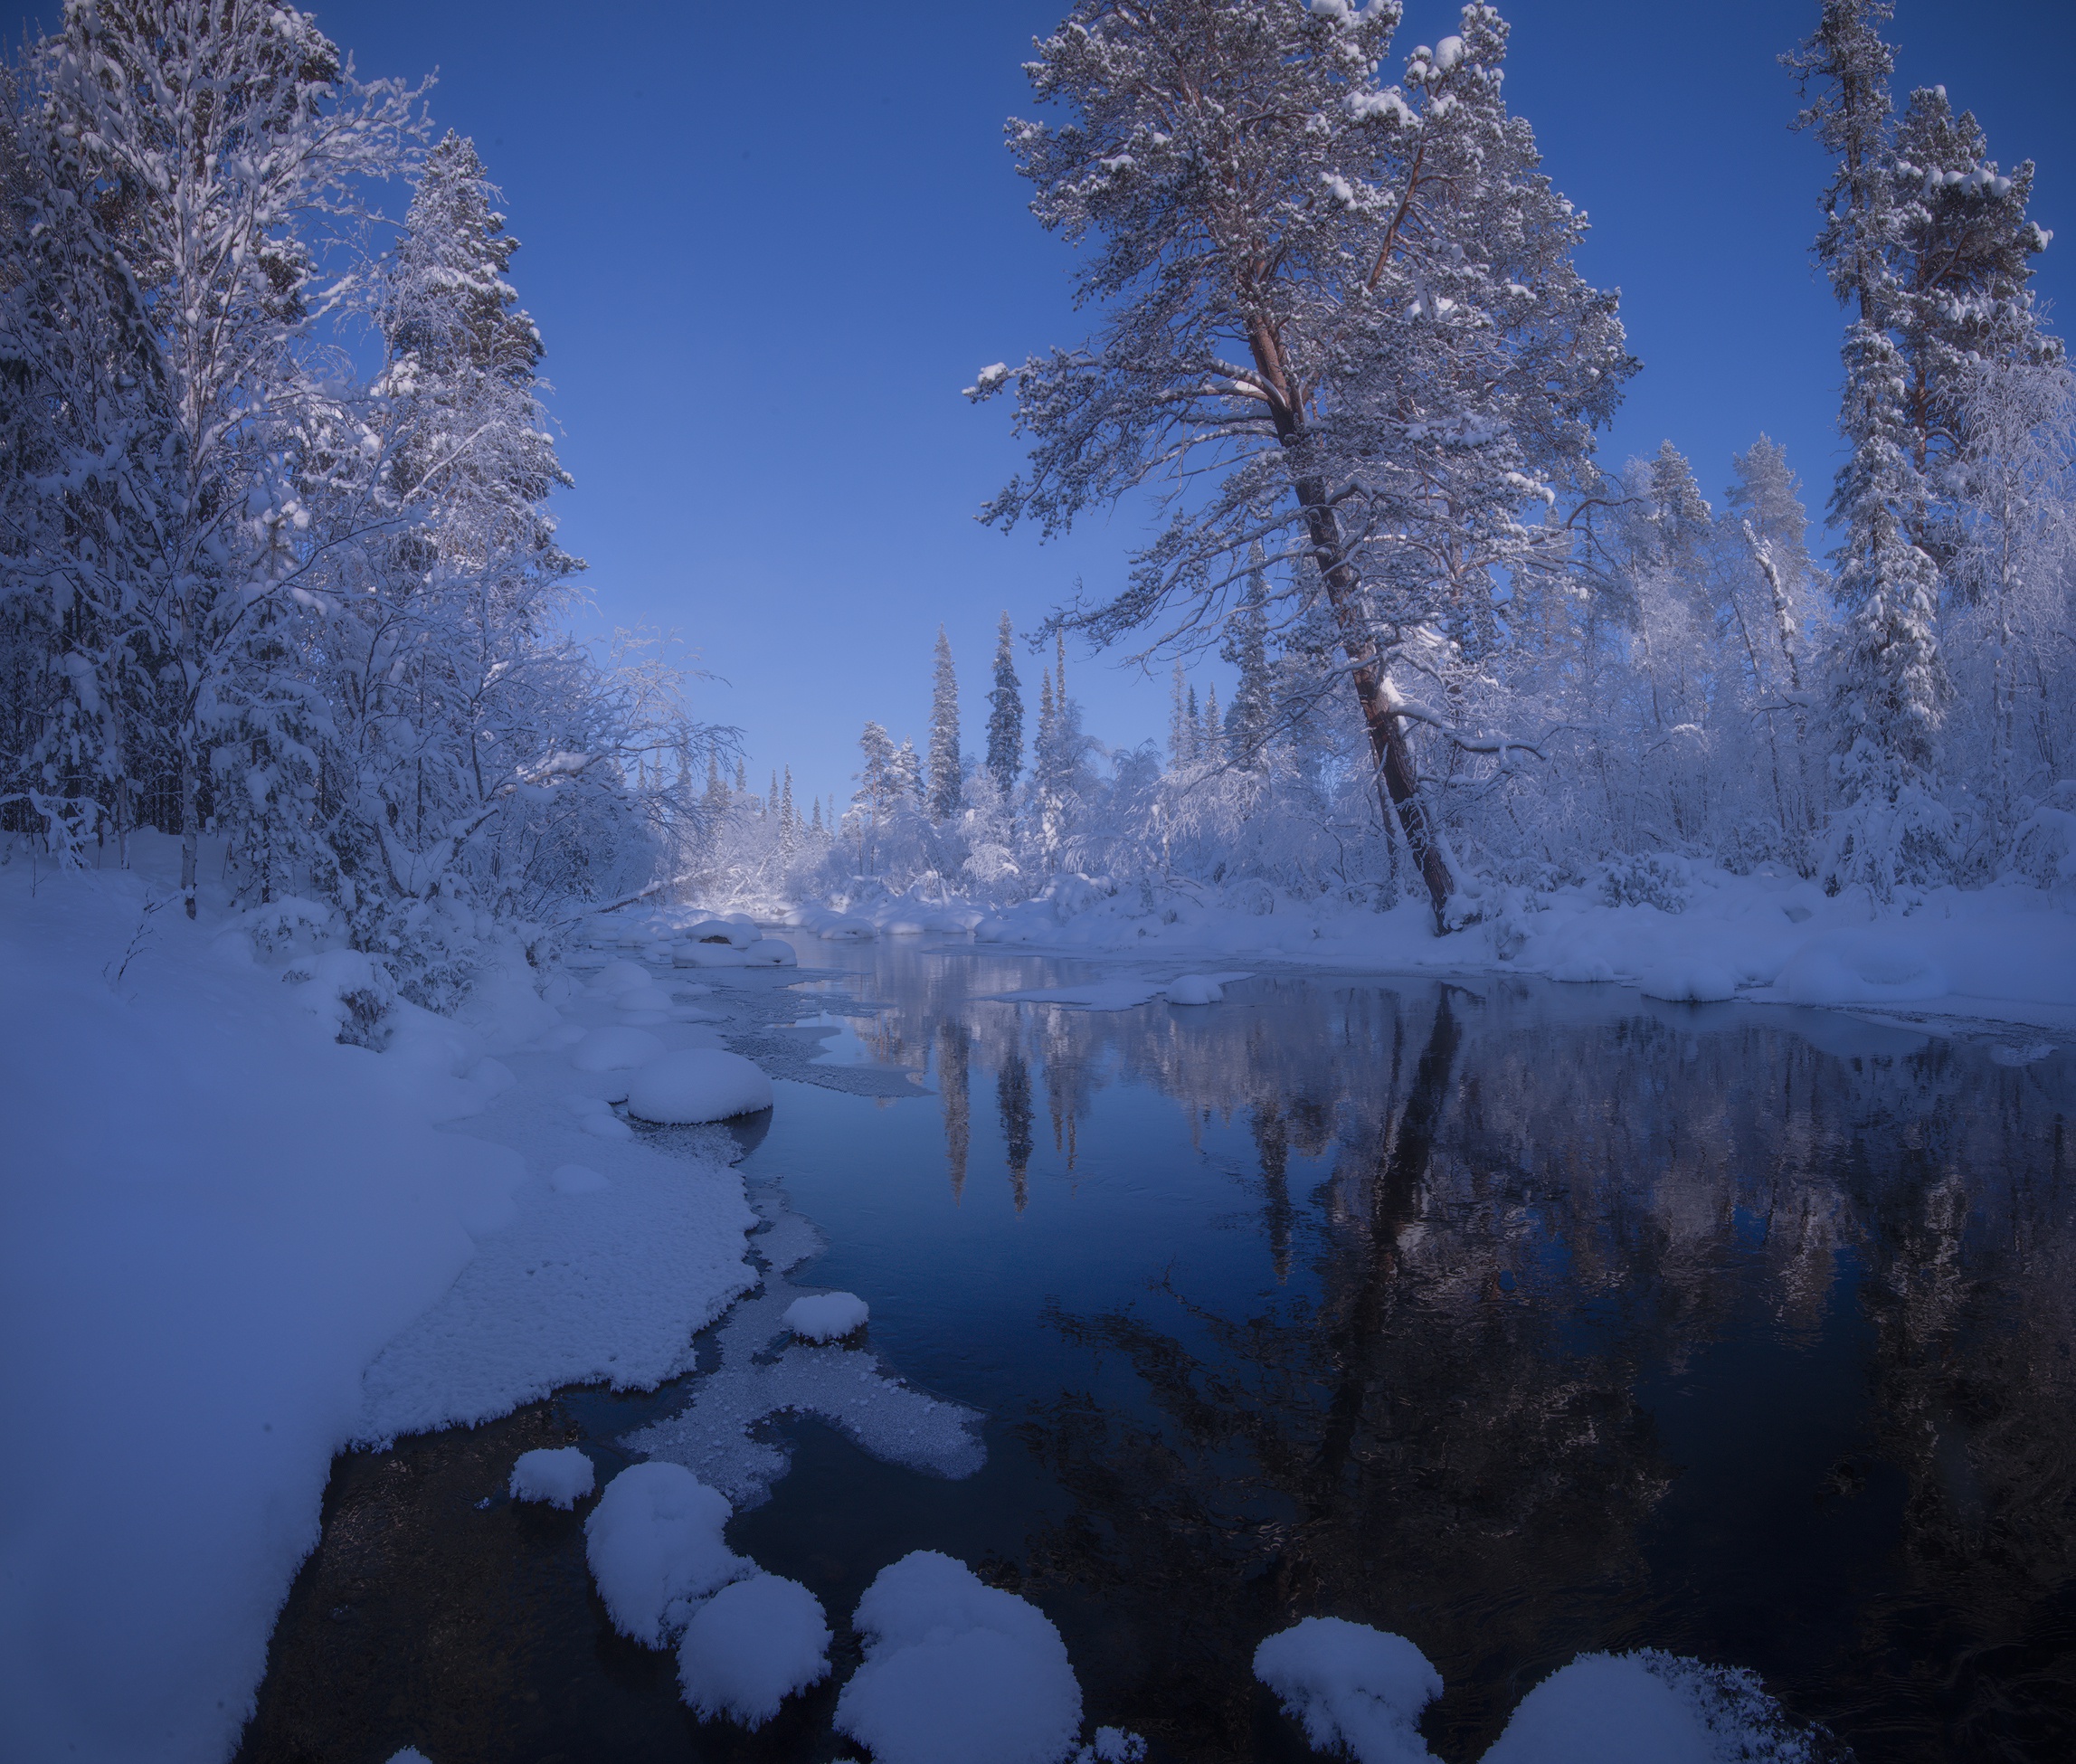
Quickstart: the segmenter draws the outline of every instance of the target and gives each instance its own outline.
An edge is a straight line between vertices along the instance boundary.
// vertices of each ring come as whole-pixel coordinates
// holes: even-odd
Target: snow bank
[[[995,1764],[1056,1764],[1073,1750],[1081,1719],[1081,1693],[1057,1627],[1037,1608],[1016,1595],[983,1585],[964,1564],[935,1551],[919,1550],[882,1570],[861,1598],[852,1621],[864,1638],[864,1661],[839,1697],[834,1726],[870,1748],[877,1764],[965,1764],[982,1756]]]
[[[1794,1003],[1821,1005],[1863,1004],[1923,1000],[1944,996],[1950,990],[1945,972],[1916,941],[1895,934],[1841,929],[1809,939],[1782,965],[1776,983],[1778,991]]]
[[[1644,969],[1636,977],[1637,987],[1645,996],[1671,1001],[1707,1002],[1727,1001],[1737,995],[1737,979],[1722,963],[1702,957],[1680,957],[1654,963]]]
[[[636,1068],[648,1063],[665,1052],[664,1043],[647,1029],[620,1025],[611,1025],[590,1029],[570,1051],[569,1063],[580,1071],[597,1073]]]
[[[231,1751],[265,1664],[268,1636],[298,1565],[315,1542],[330,1459],[355,1432],[363,1370],[387,1340],[437,1300],[503,1216],[526,1167],[514,1152],[434,1128],[412,1074],[384,1055],[342,1044],[250,950],[213,948],[221,926],[158,911],[119,984],[111,978],[144,920],[145,882],[134,874],[29,878],[21,867],[0,874],[0,1079],[8,1124],[0,1182],[0,1410],[35,1428],[36,1447],[0,1455],[0,1705],[8,1756],[215,1764]]]
[[[560,1448],[538,1448],[523,1453],[516,1461],[507,1487],[513,1500],[545,1503],[566,1510],[573,1509],[577,1501],[591,1495],[596,1484],[592,1463],[581,1449],[574,1446]]]
[[[1223,985],[1217,978],[1206,975],[1184,975],[1169,983],[1165,990],[1165,995],[1170,1005],[1201,1006],[1223,1001]]]
[[[721,1533],[733,1511],[727,1499],[675,1464],[654,1462],[632,1465],[611,1479],[585,1523],[587,1558],[597,1589],[616,1627],[630,1638],[659,1648],[686,1626],[695,1603],[754,1571],[754,1564],[727,1548]]]
[[[870,1312],[865,1301],[846,1291],[804,1296],[792,1302],[782,1314],[783,1324],[801,1339],[819,1343],[839,1340],[866,1326]]]
[[[703,1718],[728,1717],[754,1731],[777,1713],[785,1698],[822,1681],[829,1672],[828,1647],[832,1636],[820,1603],[810,1590],[794,1581],[763,1572],[724,1588],[692,1613],[678,1650],[679,1683],[684,1701]]]
[[[1224,986],[1250,978],[1247,971],[1183,975],[1168,982],[1147,977],[1112,978],[1053,987],[1027,989],[993,995],[1000,1001],[1046,1003],[1103,1010],[1134,1009],[1165,994],[1172,1003],[1204,1004],[1222,1001]]]
[[[1301,1723],[1312,1746],[1322,1751],[1342,1749],[1360,1764],[1432,1764],[1432,1758],[1417,1728],[1421,1711],[1444,1690],[1442,1677],[1420,1650],[1406,1638],[1339,1618],[1310,1617],[1261,1642],[1253,1659],[1256,1676],[1279,1697],[1286,1712]]]
[[[659,1056],[640,1067],[630,1086],[627,1099],[629,1112],[643,1120],[664,1124],[686,1124],[716,1122],[772,1107],[774,1095],[769,1077],[749,1059],[724,1049],[691,1048]]]

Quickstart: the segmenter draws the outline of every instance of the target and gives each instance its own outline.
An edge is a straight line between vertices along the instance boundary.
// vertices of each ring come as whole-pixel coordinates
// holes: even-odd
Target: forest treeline
[[[69,0],[61,27],[17,58],[0,123],[0,833],[70,861],[145,830],[177,836],[191,913],[205,840],[235,901],[312,900],[427,1002],[453,995],[488,925],[541,919],[668,883],[750,904],[887,887],[1007,903],[1080,877],[1426,903],[1448,931],[1539,892],[1598,878],[1614,899],[1675,899],[1683,866],[1768,867],[1885,905],[2015,874],[2053,887],[2076,875],[2070,370],[2034,300],[2031,163],[2005,167],[1940,87],[1895,96],[1885,0],[1821,0],[1812,36],[1787,56],[1782,110],[1830,156],[1815,251],[1841,303],[1843,469],[1816,512],[1780,447],[1758,435],[1713,495],[1673,446],[1611,469],[1594,447],[1635,370],[1614,299],[1574,265],[1586,221],[1541,170],[1531,129],[1502,100],[1508,27],[1487,5],[1396,63],[1396,0],[1082,0],[1029,65],[1044,118],[1009,130],[1039,223],[1076,246],[1077,289],[1097,327],[1085,344],[983,369],[968,395],[1010,399],[1030,460],[982,517],[1052,533],[1122,502],[1155,518],[1114,590],[1072,603],[1024,648],[1003,620],[981,752],[965,749],[953,658],[941,635],[923,749],[868,725],[853,801],[796,806],[789,779],[753,795],[725,731],[695,721],[656,647],[600,654],[567,634],[580,564],[558,545],[548,501],[565,481],[543,402],[542,341],[509,280],[514,242],[472,145],[431,129],[422,90],[357,78],[308,16],[270,0]],[[1111,749],[1085,732],[1066,678],[1069,642],[1178,671],[1166,748]],[[1230,703],[1199,702],[1181,665],[1215,650],[1238,676]]]
[[[1085,0],[1029,69],[1054,121],[1010,127],[1039,221],[1079,246],[1079,287],[1102,320],[1085,346],[985,369],[970,396],[1012,395],[1031,461],[985,517],[1053,531],[1130,497],[1163,515],[1121,592],[1066,608],[1052,629],[1163,662],[1219,650],[1240,677],[1222,716],[1181,681],[1167,752],[1108,750],[1085,737],[1064,690],[1065,649],[1044,672],[1031,765],[1021,764],[1021,702],[1005,639],[985,762],[944,771],[948,659],[940,653],[928,768],[872,726],[846,831],[819,843],[738,811],[716,872],[747,895],[844,887],[847,876],[994,895],[1036,890],[1063,868],[1117,881],[1148,874],[1377,900],[1425,894],[1444,928],[1494,914],[1502,899],[1599,877],[1612,898],[1675,899],[1683,866],[1776,869],[1886,904],[2014,874],[2057,886],[2071,873],[2072,381],[2029,286],[2049,234],[2028,216],[2033,166],[1999,166],[1978,124],[1936,87],[1895,100],[1882,0],[1824,0],[1811,38],[1786,56],[1782,113],[1832,156],[1815,249],[1844,318],[1839,427],[1848,452],[1826,504],[1829,548],[1784,450],[1758,435],[1712,498],[1673,445],[1610,470],[1593,444],[1634,370],[1611,296],[1586,285],[1571,261],[1586,222],[1541,171],[1530,128],[1502,99],[1508,28],[1491,6],[1466,6],[1460,34],[1410,50],[1397,85],[1382,80],[1399,8],[1333,0]]]
[[[716,733],[692,724],[653,645],[602,660],[566,634],[576,561],[558,545],[547,499],[565,481],[542,403],[542,340],[507,276],[516,245],[472,144],[431,135],[421,90],[359,80],[308,15],[268,0],[71,0],[59,28],[8,71],[0,124],[0,826],[67,860],[122,850],[140,829],[179,836],[191,916],[205,837],[237,901],[311,900],[427,1002],[452,997],[487,927],[643,885],[698,819],[699,764]]]

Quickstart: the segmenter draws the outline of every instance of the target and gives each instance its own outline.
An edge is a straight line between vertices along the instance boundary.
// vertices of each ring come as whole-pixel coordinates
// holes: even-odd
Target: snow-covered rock
[[[662,1124],[684,1124],[716,1122],[772,1107],[774,1095],[769,1077],[749,1059],[724,1049],[692,1048],[663,1054],[639,1067],[630,1085],[627,1099],[628,1113],[646,1121]]]
[[[801,1297],[788,1306],[782,1321],[800,1339],[823,1343],[843,1338],[866,1326],[870,1314],[867,1302],[848,1292],[834,1292]]]
[[[764,1572],[727,1585],[693,1611],[678,1648],[679,1684],[684,1702],[704,1718],[727,1717],[754,1731],[777,1713],[785,1698],[820,1682],[829,1672],[828,1648],[832,1636],[819,1599],[800,1583]]]
[[[1301,1723],[1312,1746],[1322,1751],[1343,1750],[1361,1764],[1432,1764],[1432,1758],[1417,1728],[1421,1711],[1444,1690],[1440,1674],[1417,1647],[1402,1636],[1336,1617],[1309,1617],[1260,1643],[1254,1658],[1255,1675],[1279,1697],[1287,1713]]]
[[[636,1068],[652,1061],[665,1051],[664,1042],[645,1029],[622,1025],[610,1025],[592,1029],[570,1050],[570,1063],[580,1071],[599,1073]]]
[[[587,1558],[595,1584],[616,1627],[630,1638],[651,1647],[662,1647],[685,1626],[696,1604],[726,1585],[755,1571],[754,1564],[728,1549],[721,1535],[733,1510],[725,1498],[678,1465],[652,1461],[630,1466],[611,1479],[585,1523]]]
[[[683,934],[684,940],[693,945],[710,944],[742,949],[757,941],[759,934],[753,924],[736,919],[716,918],[699,922],[688,926]]]
[[[1170,1005],[1200,1006],[1221,1002],[1224,997],[1223,986],[1212,976],[1192,974],[1181,976],[1170,982],[1165,989],[1165,995]]]
[[[965,1764],[983,1757],[994,1764],[1056,1764],[1072,1750],[1081,1721],[1081,1693],[1056,1626],[1028,1600],[981,1583],[964,1564],[936,1551],[918,1551],[883,1570],[861,1598],[852,1621],[865,1639],[864,1661],[839,1694],[835,1728],[871,1749],[876,1764]]]
[[[1647,1668],[1642,1657],[1593,1654],[1581,1656],[1537,1684],[1516,1708],[1501,1737],[1484,1755],[1484,1764],[1718,1764],[1722,1758],[1753,1756],[1750,1751],[1720,1750],[1692,1698]]]
[[[612,998],[622,992],[653,984],[653,976],[648,968],[637,963],[616,961],[606,965],[592,981],[586,990],[594,996]]]
[[[580,1448],[571,1446],[560,1448],[538,1448],[523,1453],[516,1461],[509,1480],[508,1490],[513,1500],[545,1503],[567,1511],[592,1493],[596,1482],[592,1462]]]
[[[601,1172],[588,1166],[572,1162],[558,1166],[549,1176],[550,1186],[558,1193],[574,1195],[597,1192],[611,1187],[609,1180]]]

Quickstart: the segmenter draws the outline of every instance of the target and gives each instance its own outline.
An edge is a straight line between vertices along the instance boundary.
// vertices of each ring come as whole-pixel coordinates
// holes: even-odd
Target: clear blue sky
[[[439,74],[435,118],[478,140],[523,242],[514,278],[541,327],[574,489],[558,499],[566,542],[589,561],[587,632],[640,622],[676,630],[727,685],[701,690],[701,712],[744,729],[753,781],[790,762],[801,795],[848,790],[857,731],[868,716],[924,744],[932,640],[942,621],[959,660],[968,747],[980,742],[987,667],[1000,610],[1029,627],[1085,577],[1092,592],[1114,584],[1142,526],[1129,508],[1055,546],[980,528],[972,513],[1018,463],[1004,403],[972,408],[958,394],[980,366],[1084,335],[1067,298],[1069,252],[1032,222],[1000,138],[1002,119],[1029,109],[1020,65],[1063,0],[924,0],[772,6],[521,0],[338,0],[316,14],[364,73]],[[1502,0],[1514,28],[1507,95],[1535,127],[1553,180],[1594,220],[1582,266],[1596,282],[1620,287],[1633,350],[1645,364],[1602,455],[1613,463],[1671,437],[1717,495],[1731,455],[1763,430],[1785,443],[1819,507],[1832,473],[1839,318],[1806,254],[1825,168],[1816,146],[1787,131],[1795,96],[1774,59],[1811,28],[1816,0]],[[1998,159],[2039,161],[2035,216],[2062,233],[2039,278],[2051,299],[2076,286],[2076,0],[1900,0],[1901,89],[1938,82],[1982,119]],[[1167,684],[1070,655],[1072,683],[1093,734],[1117,744],[1165,736]],[[1410,0],[1398,52],[1454,29],[1455,6]],[[24,22],[56,15],[50,0],[16,8]],[[1035,704],[1038,662],[1026,658],[1027,703]]]

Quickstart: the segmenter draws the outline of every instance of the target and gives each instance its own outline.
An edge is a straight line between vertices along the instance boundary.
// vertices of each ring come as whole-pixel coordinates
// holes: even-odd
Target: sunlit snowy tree
[[[1062,529],[1085,510],[1143,488],[1167,500],[1171,517],[1121,594],[1071,616],[1101,641],[1144,631],[1153,645],[1201,642],[1243,601],[1250,547],[1265,543],[1284,602],[1276,623],[1308,633],[1319,686],[1348,678],[1369,731],[1380,802],[1398,819],[1442,925],[1456,922],[1464,885],[1409,735],[1416,726],[1463,749],[1503,757],[1521,744],[1474,726],[1498,633],[1491,600],[1499,580],[1562,567],[1569,536],[1545,514],[1566,492],[1630,369],[1612,299],[1586,286],[1570,261],[1585,221],[1540,175],[1531,134],[1500,99],[1507,27],[1488,5],[1466,7],[1461,34],[1413,52],[1399,88],[1380,84],[1377,70],[1399,16],[1393,1],[1303,7],[1291,0],[1083,0],[1030,64],[1034,90],[1068,119],[1012,125],[1011,139],[1046,226],[1090,247],[1079,283],[1104,320],[1089,346],[984,371],[973,396],[1015,388],[1019,431],[1033,440],[1030,469],[993,500],[988,518]]]

